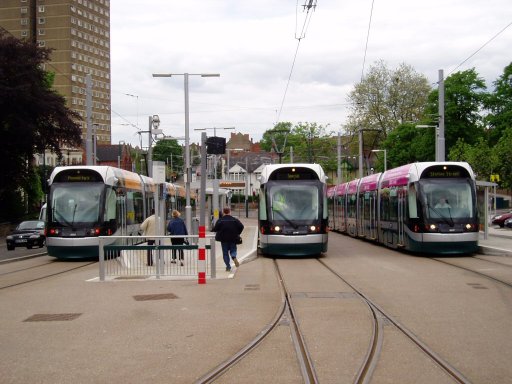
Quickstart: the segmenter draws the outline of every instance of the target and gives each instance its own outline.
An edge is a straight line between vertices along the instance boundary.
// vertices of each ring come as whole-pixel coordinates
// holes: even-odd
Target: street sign
[[[245,181],[220,181],[220,182],[219,186],[222,188],[235,188],[237,189],[246,187],[246,185]]]

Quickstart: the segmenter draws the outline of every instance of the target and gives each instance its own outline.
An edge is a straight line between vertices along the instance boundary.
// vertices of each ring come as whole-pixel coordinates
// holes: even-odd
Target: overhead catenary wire
[[[493,36],[479,48],[469,56],[465,59],[448,73],[447,76],[449,75],[459,68],[474,56],[479,52],[486,46],[501,34],[512,25],[512,22],[508,24],[497,33]]]
[[[291,79],[294,69],[301,41],[306,37],[306,33],[309,26],[312,14],[311,10],[315,10],[317,1],[315,0],[308,0],[306,4],[302,6],[306,12],[306,15],[299,35],[297,35],[298,17],[298,11],[299,5],[297,0],[296,9],[296,18],[295,37],[298,41],[289,75],[277,117],[276,124],[280,122],[280,118],[284,105]]]
[[[372,0],[370,15],[367,32],[367,36],[366,40],[364,53],[362,66],[361,75],[361,83],[364,77],[364,72],[366,59],[370,34],[371,29],[373,12],[374,6],[374,0]]]

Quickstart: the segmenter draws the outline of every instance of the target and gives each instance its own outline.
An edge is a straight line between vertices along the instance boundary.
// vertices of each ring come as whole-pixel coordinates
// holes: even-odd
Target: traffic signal
[[[221,137],[217,137],[216,136],[212,137],[208,137],[206,141],[207,150],[207,154],[225,154],[226,144],[226,139]]]

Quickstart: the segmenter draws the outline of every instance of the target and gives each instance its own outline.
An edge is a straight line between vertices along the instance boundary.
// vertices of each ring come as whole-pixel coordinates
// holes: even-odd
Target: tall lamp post
[[[153,134],[160,134],[163,132],[159,128],[160,124],[160,120],[158,115],[149,116],[148,139],[149,137],[148,148],[148,159],[147,163],[148,171],[147,173],[149,177],[153,177],[152,165],[153,167],[152,158],[152,150],[153,138]]]
[[[184,77],[185,109],[185,171],[186,200],[186,205],[185,209],[186,217],[186,224],[189,231],[191,231],[192,215],[192,209],[190,201],[190,183],[191,179],[190,156],[190,152],[189,148],[190,144],[189,121],[189,85],[188,87],[189,76],[214,77],[220,77],[220,74],[196,74],[182,73],[178,74],[172,73],[166,74],[153,74],[152,77],[163,77],[182,76]]]
[[[373,153],[382,152],[384,152],[384,172],[386,172],[387,168],[387,150],[385,149],[381,150],[379,149],[375,149],[377,150],[372,150]]]
[[[121,160],[122,154],[125,152],[121,149],[126,145],[125,142],[126,141],[119,141],[118,144],[118,168],[121,168]],[[123,145],[123,147],[120,146]]]

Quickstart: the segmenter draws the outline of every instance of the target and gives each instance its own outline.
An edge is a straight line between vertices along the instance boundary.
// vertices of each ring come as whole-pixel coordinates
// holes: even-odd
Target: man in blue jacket
[[[231,211],[229,207],[223,208],[223,215],[216,223],[212,231],[216,233],[215,239],[221,242],[223,257],[226,267],[226,271],[231,271],[230,256],[236,267],[238,267],[239,263],[237,259],[237,246],[238,240],[245,226],[236,218],[231,215]]]

